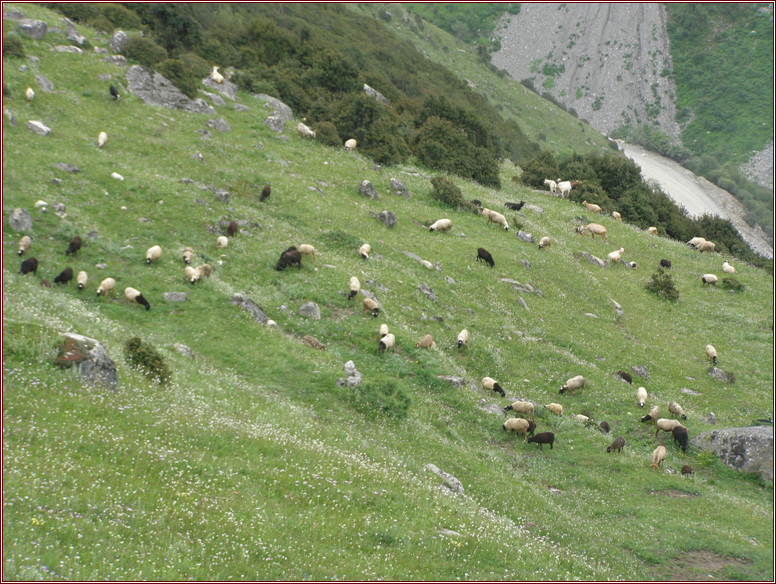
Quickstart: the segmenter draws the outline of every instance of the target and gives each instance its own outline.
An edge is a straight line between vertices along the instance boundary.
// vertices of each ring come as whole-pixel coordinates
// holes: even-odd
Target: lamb
[[[655,421],[659,419],[660,413],[660,405],[654,405],[646,416],[642,417],[641,422],[651,421]]]
[[[687,417],[682,407],[675,401],[671,401],[668,406],[668,409],[671,414],[681,417],[681,419],[686,420]]]
[[[516,401],[504,408],[503,412],[512,411],[518,413],[526,414],[529,419],[533,419],[534,413],[534,406],[531,402],[523,401]]]
[[[27,102],[30,103],[33,99],[35,95],[35,94],[34,90],[30,87],[28,87],[25,92],[25,97]]]
[[[120,94],[116,86],[115,85],[111,85],[109,89],[109,92],[112,98],[117,101],[120,100]]]
[[[162,249],[159,245],[155,245],[148,249],[146,253],[146,264],[150,265],[153,262],[158,260],[162,255]]]
[[[543,432],[532,436],[525,441],[528,443],[538,443],[540,446],[540,450],[542,450],[542,444],[549,443],[552,450],[555,438],[554,433],[550,432]]]
[[[349,288],[348,301],[355,297],[359,293],[360,289],[360,283],[359,279],[355,276],[350,278],[349,284]]]
[[[184,248],[182,256],[183,260],[186,265],[190,264],[193,254],[194,253],[192,248],[191,247],[188,247]]]
[[[363,307],[366,312],[371,312],[373,317],[378,317],[380,307],[376,300],[366,297],[363,300]]]
[[[230,221],[227,226],[227,235],[228,237],[232,237],[238,233],[239,229],[238,224],[234,221]]]
[[[683,465],[681,469],[681,473],[683,476],[688,475],[692,475],[694,471],[693,470],[691,466],[687,465]]]
[[[88,276],[87,272],[83,271],[79,271],[78,275],[77,276],[77,286],[79,291],[83,290],[83,289],[88,281]]]
[[[550,247],[551,243],[551,239],[549,237],[545,236],[540,239],[539,244],[539,249]]]
[[[113,292],[115,289],[115,279],[111,278],[105,278],[100,284],[96,292],[97,296],[103,295],[107,295],[109,292]]]
[[[279,271],[297,264],[298,269],[301,269],[301,257],[302,255],[300,251],[296,249],[290,249],[283,252],[280,257],[276,266],[276,270]]]
[[[544,185],[548,185],[551,193],[555,195],[557,188],[557,182],[549,179],[544,179]]]
[[[349,151],[354,150],[355,150],[357,145],[357,141],[356,140],[351,138],[346,141],[344,145],[345,149]]]
[[[505,393],[497,381],[489,377],[484,377],[481,381],[482,385],[486,390],[493,391],[500,393],[502,397],[505,397]]]
[[[502,431],[511,431],[517,434],[522,433],[527,441],[529,432],[532,433],[531,426],[531,421],[520,418],[509,418],[502,426]]]
[[[270,196],[271,192],[271,186],[269,185],[265,185],[262,191],[260,202],[263,202]]]
[[[315,250],[314,246],[307,244],[301,244],[298,248],[301,254],[310,256],[315,262]]]
[[[380,325],[379,334],[381,339],[386,336],[389,332],[388,325],[384,323]]]
[[[614,220],[621,221],[621,215],[620,213],[616,211],[612,211],[611,215]]]
[[[508,230],[509,228],[506,218],[501,214],[495,211],[483,209],[483,213],[488,217],[489,223],[492,222],[503,226],[505,230]]]
[[[699,237],[695,237],[688,241],[686,244],[694,249],[698,249],[704,242],[706,242],[705,238]]]
[[[384,352],[388,349],[393,348],[395,344],[395,336],[389,333],[380,339],[378,346],[378,352]]]
[[[595,235],[599,235],[602,239],[602,240],[606,241],[607,229],[603,226],[599,224],[594,223],[590,223],[590,224],[579,226],[575,229],[576,232],[584,236],[586,231],[590,231],[592,239]]]
[[[592,212],[597,214],[601,212],[601,207],[596,204],[587,203],[586,199],[582,203],[588,210]]]
[[[308,126],[301,122],[297,125],[297,130],[300,136],[305,137],[311,137],[315,138],[315,131],[311,130]]]
[[[709,252],[710,253],[715,251],[715,245],[713,242],[709,241],[704,241],[699,247],[701,253],[705,252]]]
[[[618,436],[607,448],[607,452],[618,451],[621,453],[623,448],[625,444],[625,438],[622,436]]]
[[[562,416],[563,412],[563,406],[560,404],[555,403],[551,403],[545,406],[548,409],[553,413],[559,416]]]
[[[216,82],[218,84],[223,84],[224,80],[224,79],[223,75],[218,72],[219,67],[217,66],[213,66],[210,76],[212,80]]]
[[[652,463],[651,468],[656,471],[665,459],[666,455],[666,450],[664,446],[660,445],[653,452],[652,459]]]
[[[491,255],[488,251],[481,247],[477,251],[477,261],[481,260],[486,262],[492,268],[495,266],[494,261]]]
[[[429,231],[448,231],[451,229],[452,223],[450,219],[444,218],[446,219],[440,219],[436,221],[429,227]]]
[[[567,195],[570,193],[572,186],[570,181],[560,181],[560,178],[557,182],[557,188],[560,193],[561,198],[567,198]]]
[[[370,244],[366,243],[365,243],[358,249],[359,253],[364,260],[368,260],[371,252],[371,248]]]
[[[562,394],[568,391],[574,392],[575,390],[584,388],[585,379],[582,375],[578,375],[574,377],[567,380],[558,393]]]
[[[199,279],[205,277],[209,278],[212,272],[212,267],[209,263],[205,263],[198,266],[195,269]]]
[[[198,271],[194,268],[190,266],[186,266],[184,269],[184,273],[186,280],[192,284],[192,285],[197,283],[199,279],[199,275]]]
[[[29,251],[31,247],[32,240],[29,235],[24,235],[21,239],[18,244],[18,255],[21,256],[25,253]]]
[[[524,206],[525,202],[521,200],[519,203],[506,202],[505,205],[508,208],[515,211],[518,211]]]
[[[76,235],[71,240],[65,252],[65,255],[75,254],[81,249],[82,245],[82,241],[81,237]]]
[[[671,432],[676,427],[682,424],[677,420],[671,419],[661,418],[656,421],[656,428],[655,439],[660,431]]]
[[[643,408],[648,397],[648,393],[644,387],[639,387],[637,390],[637,399],[640,407]]]
[[[433,337],[431,334],[427,334],[414,346],[417,348],[431,348],[436,347],[436,343],[433,341]]]
[[[624,248],[621,247],[620,249],[612,252],[608,254],[608,258],[612,263],[616,263],[621,262],[621,255],[624,251]]]
[[[620,370],[615,373],[616,376],[630,384],[632,383],[632,376],[628,373],[624,371]]]
[[[469,333],[467,329],[463,329],[459,334],[457,338],[457,345],[458,349],[461,349],[463,345],[467,345],[469,338]]]
[[[679,445],[683,453],[685,453],[687,449],[689,439],[689,435],[687,429],[683,426],[678,426],[672,429],[672,435],[675,443]]]
[[[35,257],[31,257],[24,260],[21,264],[19,272],[18,272],[21,276],[31,272],[37,275],[38,261]]]
[[[646,230],[647,232],[648,233],[652,235],[657,235],[658,233],[658,231],[656,227],[652,226]]]
[[[107,141],[107,136],[106,132],[102,131],[101,131],[98,136],[98,142],[97,140],[98,148],[103,148],[103,147]]]
[[[715,348],[711,345],[707,344],[705,348],[705,351],[707,356],[713,363],[716,367],[717,361],[717,352]]]
[[[708,284],[716,286],[717,284],[718,279],[716,275],[712,274],[704,274],[702,277],[702,286],[704,286]]]
[[[73,271],[71,267],[66,267],[54,280],[54,284],[61,284],[66,285],[73,277]]]
[[[607,434],[609,433],[611,428],[610,427],[609,423],[605,421],[602,421],[599,426],[603,433]]]
[[[672,264],[671,260],[665,259],[661,259],[659,264],[661,268],[671,269],[672,268]]]
[[[223,249],[227,248],[228,246],[228,238],[225,236],[219,236],[217,239],[216,244],[216,248]]]
[[[725,260],[722,265],[722,269],[724,273],[732,274],[736,273],[736,268],[729,264],[727,260]]]
[[[150,310],[150,305],[148,302],[139,291],[131,287],[127,287],[124,292],[125,297],[128,301],[133,302],[145,306],[146,311]]]

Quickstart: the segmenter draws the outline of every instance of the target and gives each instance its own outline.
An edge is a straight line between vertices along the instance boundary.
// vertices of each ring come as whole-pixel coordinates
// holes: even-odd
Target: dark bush
[[[357,409],[369,414],[382,413],[397,418],[406,418],[411,405],[411,396],[401,381],[389,380],[378,380],[380,381],[363,383],[355,387],[353,391],[353,396]]]
[[[742,292],[745,290],[745,286],[738,279],[731,277],[722,278],[721,285],[722,288],[738,292]]]
[[[335,125],[330,122],[323,121],[315,124],[316,138],[318,141],[326,145],[335,147],[344,145],[338,133]]]
[[[162,355],[149,343],[144,342],[138,337],[133,337],[126,342],[124,349],[124,354],[127,361],[133,366],[138,368],[148,377],[163,385],[167,383],[171,377],[171,372]]]
[[[74,22],[85,23],[94,19],[100,14],[100,5],[96,3],[45,3],[43,6],[59,12]]]
[[[666,273],[662,268],[658,268],[658,272],[651,275],[652,280],[644,285],[645,289],[656,294],[661,297],[671,301],[676,301],[679,297],[679,292],[675,287],[671,274]]]
[[[186,65],[181,59],[168,59],[163,61],[156,66],[156,71],[171,82],[183,93],[190,98],[196,97],[197,93],[199,79]]]
[[[211,71],[211,66],[209,62],[195,53],[186,53],[180,56],[180,60],[185,64],[187,68],[191,70],[193,74],[198,80],[208,76]]]
[[[464,198],[461,191],[452,181],[440,176],[436,176],[431,179],[433,189],[431,193],[433,199],[441,202],[450,207],[465,209],[470,209],[473,205]]]
[[[548,188],[544,184],[544,179],[555,180],[559,177],[559,169],[555,158],[552,152],[545,150],[541,150],[535,157],[525,164],[521,178],[522,182],[527,186],[539,189],[544,189]]]
[[[165,49],[150,39],[143,37],[131,37],[122,48],[121,53],[128,59],[135,61],[144,66],[153,69],[157,63],[159,63],[167,58],[167,53]]]
[[[142,26],[142,22],[139,16],[134,12],[119,4],[98,4],[102,14],[115,28],[119,28],[123,30],[139,30]]]
[[[354,235],[340,231],[330,231],[320,235],[319,238],[322,242],[326,243],[328,247],[337,247],[341,249],[349,249],[356,250],[364,243],[362,239]]]
[[[22,42],[19,37],[12,35],[7,35],[3,37],[3,46],[2,48],[3,58],[9,57],[14,58],[25,58],[26,56]]]

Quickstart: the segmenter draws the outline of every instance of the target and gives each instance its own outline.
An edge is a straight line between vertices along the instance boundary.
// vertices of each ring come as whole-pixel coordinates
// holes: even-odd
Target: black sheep
[[[66,267],[54,280],[54,284],[61,284],[66,285],[73,277],[73,271],[71,267]]]
[[[269,197],[271,193],[271,189],[270,185],[267,185],[263,188],[261,196],[260,201],[263,202]]]
[[[508,208],[515,211],[519,211],[523,206],[525,202],[521,200],[520,203],[505,202],[505,206]]]
[[[109,89],[110,94],[112,98],[118,101],[121,97],[117,88],[115,85],[111,85]]]
[[[276,271],[280,271],[287,267],[297,265],[298,269],[301,269],[301,253],[299,250],[290,248],[281,254],[281,255],[276,267]]]
[[[623,380],[629,383],[629,384],[632,383],[632,377],[629,373],[619,370],[621,371],[617,371],[615,375],[619,377]]]
[[[687,447],[689,438],[688,432],[686,428],[682,426],[677,426],[672,430],[672,434],[675,442],[679,444],[682,452],[686,452]]]
[[[669,269],[673,266],[671,260],[665,259],[661,259],[660,262],[660,267]]]
[[[681,470],[681,474],[684,475],[692,475],[694,471],[693,471],[692,467],[688,465],[684,465]]]
[[[527,439],[527,443],[538,443],[540,446],[540,450],[542,450],[542,444],[549,443],[552,450],[555,438],[554,433],[550,432],[543,432],[538,434],[534,435]]]
[[[35,274],[37,273],[38,262],[35,257],[31,257],[24,260],[21,264],[19,272],[20,275],[24,275],[31,272]]]
[[[611,445],[607,447],[607,452],[617,451],[621,452],[625,444],[625,440],[623,436],[619,436],[613,441]]]
[[[490,253],[485,249],[480,247],[477,251],[478,252],[477,257],[477,262],[481,260],[486,262],[492,268],[495,266],[494,261]]]
[[[238,226],[236,222],[234,221],[230,221],[227,227],[227,236],[232,237],[238,232]]]
[[[74,236],[71,240],[67,249],[65,253],[66,255],[75,254],[79,251],[82,245],[82,240],[80,236]]]
[[[610,431],[610,426],[608,422],[604,421],[603,420],[600,424],[600,428],[604,433],[608,434]]]

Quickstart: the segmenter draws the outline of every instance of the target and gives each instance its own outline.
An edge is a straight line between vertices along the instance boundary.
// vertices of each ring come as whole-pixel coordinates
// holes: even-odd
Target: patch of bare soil
[[[737,558],[726,557],[711,551],[690,551],[682,553],[670,564],[661,566],[656,572],[655,579],[660,580],[687,581],[713,581],[718,580],[735,581],[737,580],[729,575],[733,573],[748,573],[751,562]],[[736,568],[733,570],[725,570],[729,567]]]

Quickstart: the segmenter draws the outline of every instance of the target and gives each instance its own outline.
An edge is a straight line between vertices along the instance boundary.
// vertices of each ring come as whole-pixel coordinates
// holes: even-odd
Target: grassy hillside
[[[712,410],[720,427],[743,426],[771,413],[773,384],[772,279],[762,271],[737,262],[743,293],[700,287],[702,273],[721,273],[721,255],[705,255],[605,217],[595,218],[610,230],[607,243],[573,234],[577,219],[593,221],[591,213],[573,203],[514,185],[515,167],[502,165],[502,191],[455,179],[464,194],[506,214],[512,226],[507,233],[474,214],[445,207],[431,197],[430,172],[412,165],[377,168],[357,150],[351,153],[300,138],[290,123],[283,137],[266,128],[262,103],[241,92],[237,97],[250,111],[219,107],[215,117],[149,107],[128,93],[117,103],[108,94],[109,83],[125,84],[122,68],[99,61],[100,55],[52,53],[64,35],[51,31],[43,41],[22,41],[56,91],[39,92],[29,61],[4,60],[4,79],[12,93],[3,103],[19,124],[3,126],[3,575],[5,579],[502,580],[716,579],[773,579],[773,486],[736,472],[692,448],[685,454],[641,421],[634,388],[643,384],[665,413],[670,399],[684,405],[691,437],[710,427],[701,421]],[[68,330],[101,340],[119,369],[119,391],[83,385],[76,374],[51,365]],[[537,430],[556,433],[554,449],[542,450],[500,430],[505,417],[482,408],[504,407],[517,397],[564,404],[563,418],[537,406]],[[135,335],[155,345],[174,372],[171,383],[160,386],[126,363],[122,347]],[[30,210],[38,275],[18,276],[17,239],[6,218],[17,206]],[[668,303],[642,289],[662,257],[671,258],[680,300]],[[194,287],[185,282],[180,255],[185,245],[214,267],[213,276]],[[345,296],[352,274],[379,299],[383,310],[376,320]],[[316,246],[316,260],[282,272],[273,269],[282,249],[303,243]],[[236,291],[251,297],[279,324],[279,331],[262,327],[228,301]],[[641,269],[597,268],[579,255],[584,251],[602,258],[621,245]],[[67,266],[90,273],[87,288],[40,286]],[[223,219],[249,221],[225,250],[216,250],[213,228]],[[711,379],[702,347],[711,341],[720,353],[720,367],[736,378],[731,384]],[[452,496],[426,465],[433,464],[461,480],[465,493]],[[365,379],[356,391],[336,385],[350,359]],[[385,321],[397,338],[395,351],[377,354],[378,326]],[[153,306],[149,312],[126,303],[121,292],[127,285],[140,289]],[[613,435],[603,435],[574,421],[577,412],[610,422]],[[514,237],[516,221],[525,232],[554,239],[548,250]],[[580,373],[589,381],[575,396],[557,394],[565,380]],[[628,385],[612,374],[644,365],[651,376]],[[117,297],[99,299],[93,291],[106,276],[117,278]],[[16,8],[53,26],[61,17],[31,4]],[[67,218],[34,210],[37,199],[66,204]],[[650,470],[651,454],[659,442],[669,450],[664,471]],[[478,382],[486,374],[502,382],[508,398],[483,391]],[[232,131],[199,135],[210,117],[225,118]],[[297,315],[301,303],[318,302],[323,317],[315,322]],[[451,233],[430,233],[426,226],[442,216],[453,220]],[[393,210],[399,222],[390,230],[368,213]],[[410,201],[387,192],[392,176],[407,184]],[[362,180],[369,179],[382,197],[374,202],[357,193]],[[87,242],[75,259],[63,253],[75,233]],[[165,251],[158,264],[145,265],[145,250],[156,243]],[[43,138],[24,127],[33,118],[54,128]],[[623,454],[606,454],[606,447],[618,434],[627,437]],[[491,250],[494,269],[474,260],[478,246]],[[471,332],[470,346],[458,351],[454,339],[463,327]],[[430,332],[438,347],[423,351],[414,344]],[[309,333],[327,346],[320,352],[300,342]],[[230,191],[227,204],[197,183]],[[185,303],[164,302],[168,291],[186,291]],[[51,166],[57,162],[76,164],[81,171],[70,175]],[[460,375],[468,382],[458,389],[438,375]],[[521,213],[507,212],[504,201],[528,202]],[[365,241],[374,251],[366,263],[355,250]],[[430,271],[403,251],[440,264]],[[269,200],[257,202],[264,184],[273,186]],[[109,134],[105,149],[95,147],[99,131]],[[37,89],[31,105],[22,96],[27,85]],[[678,474],[685,463],[697,470],[691,479]],[[420,284],[431,286],[436,302],[419,292]],[[79,28],[99,48],[106,40]]]

